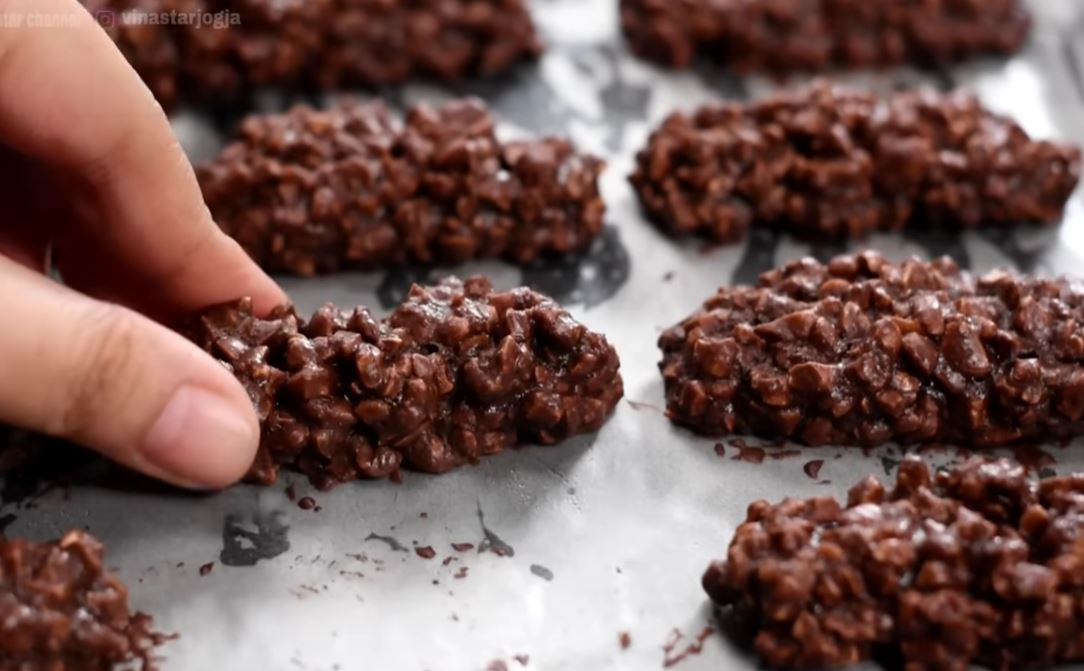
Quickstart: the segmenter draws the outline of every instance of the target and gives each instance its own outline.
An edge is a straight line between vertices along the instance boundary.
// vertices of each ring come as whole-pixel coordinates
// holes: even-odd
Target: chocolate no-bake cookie
[[[877,230],[900,230],[903,226],[961,228],[1056,222],[1079,180],[1082,156],[1076,147],[1034,140],[1014,121],[986,110],[975,97],[961,92],[905,91],[883,98],[817,81],[812,86],[752,103],[721,103],[704,106],[693,114],[673,113],[651,136],[630,179],[649,218],[671,235],[698,234],[723,243],[741,240],[752,226],[770,227],[812,239],[860,237]]]
[[[1021,48],[1032,24],[1021,0],[945,0],[934,2],[878,0],[620,0],[621,23],[630,47],[639,56],[673,67],[686,67],[702,56],[739,72],[764,71],[779,73],[818,71],[840,66],[849,67],[887,66],[909,62],[928,66],[941,65],[984,54],[1010,54]]]
[[[72,531],[58,541],[38,544],[21,539],[0,538],[0,668],[13,671],[110,671],[122,664],[128,669],[134,664],[147,671],[154,668],[152,651],[164,638],[150,630],[150,617],[129,610],[127,589],[119,580],[104,571],[102,545],[84,531]]]
[[[435,109],[424,105],[410,109],[403,124],[395,123],[383,105],[346,99],[325,112],[301,106],[284,115],[253,115],[242,124],[239,138],[210,163],[197,170],[207,204],[219,225],[242,245],[255,260],[269,270],[311,275],[347,268],[376,268],[408,263],[451,264],[477,258],[503,258],[523,264],[543,256],[573,253],[586,249],[603,231],[604,205],[598,191],[598,178],[605,164],[599,158],[578,153],[567,140],[552,138],[503,143],[496,138],[493,119],[481,101],[464,100]]]
[[[279,0],[83,0],[163,105],[168,108],[179,102],[228,99],[255,88],[267,86],[306,89],[337,89],[353,85],[375,86],[399,83],[414,77],[456,80],[471,76],[497,74],[540,54],[541,46],[524,0],[309,0],[286,2]]]
[[[837,257],[826,265],[807,258],[762,275],[757,286],[720,289],[700,310],[660,336],[668,413],[673,421],[708,435],[747,433],[811,444],[875,445],[891,441],[907,443],[933,441],[989,446],[1079,434],[1084,430],[1084,287],[1064,279],[1041,279],[997,271],[978,278],[960,270],[950,258],[892,264],[874,252]]]
[[[434,287],[414,286],[407,300],[388,317],[378,322],[365,307],[346,312],[328,304],[304,322],[290,306],[276,309],[266,320],[253,316],[249,300],[210,309],[185,330],[196,342],[228,366],[248,390],[262,423],[262,443],[249,479],[263,483],[273,482],[281,465],[297,468],[322,487],[357,478],[397,477],[401,467],[439,474],[522,443],[554,444],[574,435],[600,429],[623,394],[617,353],[602,335],[590,331],[549,299],[526,288],[496,293],[483,277],[461,281],[451,278]]]
[[[762,500],[751,505],[730,546],[726,560],[713,563],[703,577],[703,586],[716,604],[731,608],[736,623],[750,636],[757,652],[771,668],[808,669],[845,666],[875,657],[897,661],[898,668],[966,671],[973,663],[1001,670],[1042,667],[1084,659],[1084,578],[1084,474],[1030,481],[1023,467],[1007,460],[975,460],[934,476],[918,456],[903,460],[896,485],[890,492],[872,476],[852,488],[845,507],[832,498],[789,499],[775,505]]]

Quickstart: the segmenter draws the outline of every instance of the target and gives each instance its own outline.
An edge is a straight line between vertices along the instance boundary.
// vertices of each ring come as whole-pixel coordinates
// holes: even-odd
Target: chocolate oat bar
[[[909,62],[927,66],[942,65],[985,54],[1010,54],[1020,49],[1031,27],[1030,17],[1020,0],[947,0],[935,2],[912,2],[897,0],[620,0],[621,22],[631,50],[640,56],[673,67],[688,67],[700,56],[740,72],[765,71],[780,73],[819,71],[835,67],[861,67],[894,65]]]
[[[357,85],[378,86],[399,83],[415,77],[449,80],[497,74],[538,56],[542,48],[524,0],[309,0],[289,2],[275,0],[83,0],[163,105],[168,108],[181,102],[229,99],[259,87],[335,90]],[[164,21],[159,16],[184,17]]]
[[[546,297],[525,288],[495,293],[484,277],[463,281],[449,279],[434,287],[414,287],[406,301],[384,320],[375,320],[366,308],[343,310],[326,304],[307,323],[289,306],[278,308],[266,320],[253,316],[249,300],[212,308],[186,329],[195,342],[226,364],[246,387],[262,422],[262,442],[249,479],[269,485],[282,465],[298,469],[323,488],[357,478],[397,477],[402,467],[438,474],[523,443],[552,444],[601,427],[623,394],[617,353],[602,335],[590,331]]]
[[[139,668],[149,671],[155,667],[152,650],[165,639],[151,630],[149,616],[129,611],[127,588],[117,579],[104,571],[102,544],[84,531],[71,531],[60,540],[41,544],[0,536],[0,668],[15,670],[111,671],[115,668]]]
[[[395,122],[381,103],[367,104],[348,99],[324,112],[301,106],[284,115],[252,116],[243,123],[238,140],[224,149],[216,160],[197,169],[205,198],[216,221],[268,270],[304,275],[331,272],[346,268],[370,269],[407,263],[452,264],[479,258],[502,258],[524,264],[546,255],[570,254],[584,250],[602,233],[604,209],[597,182],[605,163],[598,158],[578,153],[567,140],[551,138],[513,142],[498,141],[491,115],[479,100],[463,100],[436,109],[423,105],[410,110],[403,125]]]
[[[911,455],[902,462],[895,487],[889,491],[872,476],[852,488],[845,507],[832,498],[790,499],[774,505],[762,500],[752,504],[731,543],[726,560],[711,564],[702,581],[712,600],[730,613],[771,668],[808,669],[846,666],[874,657],[902,661],[898,668],[963,671],[975,664],[1001,670],[1044,667],[1084,659],[1084,620],[1080,617],[1084,562],[1084,475],[1049,478],[1037,483],[1028,478],[1023,467],[1009,460],[973,461],[933,476],[920,458]]]
[[[1084,432],[1084,289],[1065,279],[1042,279],[998,271],[976,278],[960,270],[950,258],[892,264],[874,252],[836,257],[827,266],[808,258],[763,274],[755,287],[722,288],[695,313],[660,337],[668,413],[672,421],[707,435],[745,433],[806,443],[873,446],[891,441],[910,443],[931,441],[988,446],[1066,437]]]
[[[812,86],[749,104],[721,103],[705,106],[692,114],[674,113],[653,133],[630,178],[648,218],[671,235],[697,234],[725,244],[744,238],[751,226],[770,227],[809,239],[860,238],[874,231],[895,231],[907,226],[955,229],[1057,222],[1080,177],[1081,157],[1079,148],[1033,139],[1013,121],[984,109],[976,97],[960,92],[906,91],[883,98],[819,81]]]

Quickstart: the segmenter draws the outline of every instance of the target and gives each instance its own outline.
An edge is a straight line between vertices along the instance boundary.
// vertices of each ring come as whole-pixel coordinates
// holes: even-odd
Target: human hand
[[[0,370],[0,422],[71,439],[134,469],[175,484],[197,488],[226,486],[241,477],[254,458],[260,427],[244,390],[228,371],[189,342],[151,319],[172,320],[208,305],[250,294],[261,311],[285,300],[283,293],[211,220],[192,170],[158,104],[93,18],[74,0],[0,0],[0,137]],[[64,280],[64,286],[45,275],[47,249]],[[31,14],[66,23],[61,26],[32,25]]]

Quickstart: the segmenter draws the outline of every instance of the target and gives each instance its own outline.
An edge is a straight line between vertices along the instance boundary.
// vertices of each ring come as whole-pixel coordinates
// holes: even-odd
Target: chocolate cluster
[[[291,307],[280,307],[265,319],[254,316],[247,300],[210,309],[187,328],[192,339],[228,366],[247,389],[262,423],[262,442],[249,479],[265,484],[273,482],[281,465],[298,469],[323,489],[356,478],[397,477],[402,467],[438,474],[523,443],[551,444],[601,428],[623,394],[617,353],[602,335],[590,331],[546,297],[525,288],[495,293],[484,277],[461,281],[451,278],[434,287],[415,286],[406,301],[384,320],[375,320],[367,309],[342,310],[327,304],[304,322]]]
[[[674,113],[653,134],[639,155],[631,181],[648,218],[672,235],[698,234],[724,244],[744,238],[751,226],[771,227],[809,239],[859,238],[875,231],[897,231],[906,226],[955,229],[1057,222],[1080,177],[1081,155],[1077,147],[1032,139],[1016,122],[986,110],[975,97],[962,92],[904,91],[883,98],[819,81],[808,87],[751,103],[715,103],[690,114]]]
[[[163,105],[168,108],[180,102],[229,99],[260,87],[333,90],[356,85],[369,86],[396,84],[415,77],[454,80],[476,75],[495,75],[539,55],[541,46],[524,0],[116,0],[83,0]]]
[[[138,668],[149,671],[155,667],[152,651],[164,638],[151,631],[149,616],[129,611],[127,590],[119,580],[104,571],[102,544],[85,532],[73,530],[58,541],[37,543],[0,536],[0,668],[16,671],[112,671],[116,668]]]
[[[815,445],[828,444],[873,446],[891,441],[910,443],[930,441],[985,446],[1067,437],[1084,431],[1084,290],[1072,282],[995,272],[976,278],[960,270],[950,258],[892,264],[874,252],[837,257],[826,265],[807,258],[762,275],[756,287],[723,288],[692,315],[660,337],[668,413],[673,421],[708,435],[747,433]]]
[[[423,105],[410,110],[403,125],[395,122],[382,104],[346,100],[324,112],[301,106],[284,115],[253,115],[242,124],[239,137],[213,161],[197,170],[207,204],[219,225],[240,243],[257,262],[269,270],[308,276],[348,268],[370,269],[408,263],[453,264],[476,258],[501,258],[524,264],[543,256],[569,254],[585,250],[602,232],[604,209],[597,182],[605,163],[598,158],[578,153],[567,140],[552,138],[511,142],[498,141],[493,119],[481,101],[463,100],[436,109]]]
[[[1002,671],[1049,666],[1084,659],[1084,627],[1081,612],[1084,583],[1084,475],[1030,481],[1023,467],[1008,460],[975,460],[935,476],[918,456],[903,460],[895,487],[889,490],[871,476],[851,489],[845,507],[832,498],[790,499],[774,505],[762,500],[752,504],[732,541],[725,560],[712,563],[702,581],[713,602],[728,609],[768,666],[786,669],[814,669],[845,666],[875,657],[895,661],[898,668],[967,671],[973,663]]]
[[[943,0],[932,2],[886,0],[620,0],[621,22],[630,48],[640,56],[673,67],[687,67],[700,56],[740,72],[765,71],[780,73],[818,71],[836,67],[861,67],[895,65],[908,62],[929,66],[942,65],[985,54],[1011,54],[1020,48],[1027,36],[1032,22],[1021,0]]]

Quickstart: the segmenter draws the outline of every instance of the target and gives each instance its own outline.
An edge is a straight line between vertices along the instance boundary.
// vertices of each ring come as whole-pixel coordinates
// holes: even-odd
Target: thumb
[[[136,470],[172,483],[193,488],[220,488],[239,480],[253,461],[259,438],[259,424],[245,391],[228,371],[178,334],[130,310],[88,298],[0,256],[0,305],[6,327],[0,330],[0,421],[72,440]]]

